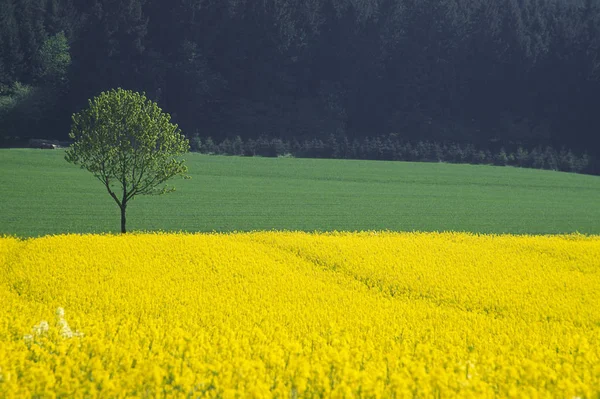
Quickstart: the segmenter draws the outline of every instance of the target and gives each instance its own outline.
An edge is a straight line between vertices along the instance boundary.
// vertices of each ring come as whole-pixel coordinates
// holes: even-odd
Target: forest
[[[5,143],[38,138],[66,140],[72,114],[87,106],[88,100],[101,92],[118,87],[144,92],[174,118],[186,135],[205,142],[268,140],[308,142],[312,140],[361,143],[371,138],[392,136],[403,143],[439,143],[444,146],[471,146],[492,152],[551,147],[555,150],[600,156],[600,0],[93,0],[0,0],[0,139]]]

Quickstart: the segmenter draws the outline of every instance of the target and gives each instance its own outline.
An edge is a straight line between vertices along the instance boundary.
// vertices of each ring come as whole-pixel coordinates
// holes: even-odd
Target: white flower
[[[60,334],[65,338],[71,338],[73,337],[73,333],[65,319],[60,319],[58,323],[58,325],[61,329]]]
[[[63,308],[59,307],[56,311],[56,315],[58,320],[57,325],[60,329],[60,333],[63,338],[83,337],[83,333],[78,332],[73,332],[67,322],[64,316],[65,312]]]
[[[56,325],[60,330],[60,334],[63,338],[82,337],[83,333],[78,332],[73,332],[65,319],[65,313],[64,308],[60,307],[56,309],[56,314],[57,320]],[[29,342],[33,340],[35,336],[38,336],[47,333],[49,330],[49,323],[46,321],[42,321],[33,327],[31,335],[25,335],[24,339]]]
[[[41,321],[39,324],[34,326],[32,332],[33,330],[33,335],[41,335],[47,333],[49,330],[49,323],[46,321]]]

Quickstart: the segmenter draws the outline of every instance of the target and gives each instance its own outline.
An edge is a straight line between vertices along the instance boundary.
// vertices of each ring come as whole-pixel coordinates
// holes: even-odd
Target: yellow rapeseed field
[[[312,397],[495,397],[600,398],[600,237],[576,236],[493,236],[458,233],[329,233],[259,232],[231,234],[200,234],[66,235],[24,240],[0,238],[0,398],[104,397]]]

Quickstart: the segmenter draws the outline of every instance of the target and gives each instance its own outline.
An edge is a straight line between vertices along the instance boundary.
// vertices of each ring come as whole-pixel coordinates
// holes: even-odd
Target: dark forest
[[[212,138],[216,143],[241,138],[244,142],[267,138],[285,142],[319,140],[362,142],[367,138],[392,136],[405,143],[423,142],[476,147],[485,150],[547,147],[600,156],[600,0],[145,0],[0,0],[0,136],[5,140],[40,138],[64,140],[68,133],[71,115],[87,105],[87,100],[101,92],[118,87],[144,92],[171,115],[188,137]]]

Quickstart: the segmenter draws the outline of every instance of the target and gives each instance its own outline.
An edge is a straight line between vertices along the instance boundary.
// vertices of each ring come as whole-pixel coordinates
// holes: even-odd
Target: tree
[[[92,173],[106,188],[121,210],[121,232],[126,233],[126,209],[129,202],[137,195],[163,194],[175,190],[167,186],[159,187],[168,180],[178,175],[188,178],[184,161],[176,158],[189,151],[189,142],[181,133],[178,127],[170,122],[170,115],[162,111],[155,102],[148,99],[145,94],[119,89],[104,92],[89,102],[89,107],[77,114],[73,115],[70,136],[74,141],[73,145],[67,150],[65,158],[68,162],[78,165]]]
[[[84,0],[78,0],[73,3],[76,10],[82,14],[82,22],[76,37],[70,38],[72,55],[74,61],[70,72],[71,96],[74,106],[98,92],[125,85],[140,91],[148,89],[148,93],[153,88],[144,86],[141,71],[144,67],[144,56],[146,45],[145,41],[148,19],[143,12],[143,7],[147,0],[98,0],[94,1]]]
[[[59,33],[46,39],[40,48],[38,56],[39,64],[37,73],[40,79],[48,83],[54,83],[58,85],[64,84],[71,61],[71,57],[69,52],[70,48],[64,32]]]
[[[0,75],[0,83],[7,85],[11,85],[20,78],[19,73],[25,67],[23,66],[24,56],[19,37],[19,24],[15,15],[15,7],[14,0],[0,0],[0,58],[4,66],[4,70],[2,75]]]

